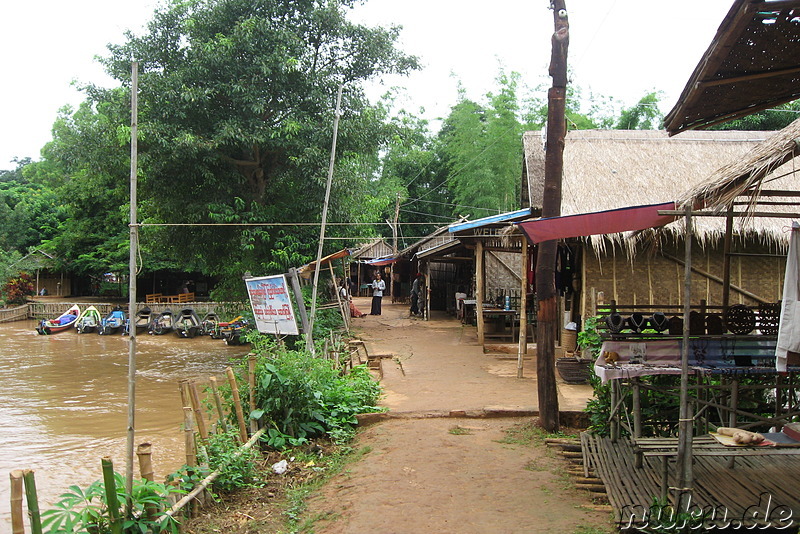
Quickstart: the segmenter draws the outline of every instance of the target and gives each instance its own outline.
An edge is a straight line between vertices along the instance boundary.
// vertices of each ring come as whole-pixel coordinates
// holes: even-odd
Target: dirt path
[[[429,321],[409,318],[406,305],[392,305],[385,300],[383,314],[354,320],[355,332],[365,340],[371,353],[392,355],[384,360],[385,404],[393,417],[361,429],[355,446],[371,451],[311,497],[305,517],[313,522],[307,532],[332,534],[349,533],[524,533],[547,532],[567,533],[611,531],[608,514],[591,510],[589,496],[575,489],[563,470],[566,465],[543,445],[532,445],[508,438],[505,430],[532,420],[536,407],[535,361],[524,359],[525,378],[518,380],[516,354],[484,354],[477,341],[474,327],[466,327],[446,315]],[[561,410],[581,410],[592,390],[587,386],[558,385]],[[464,415],[505,413],[516,417],[458,417]],[[367,299],[357,299],[358,308],[369,309]]]

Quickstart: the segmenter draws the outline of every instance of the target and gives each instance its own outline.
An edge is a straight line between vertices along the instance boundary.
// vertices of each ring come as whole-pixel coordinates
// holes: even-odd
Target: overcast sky
[[[523,75],[523,82],[530,87],[551,83],[547,76],[553,21],[548,0],[369,0],[353,14],[354,19],[372,25],[403,25],[400,48],[419,57],[425,69],[408,77],[387,79],[370,93],[376,97],[391,85],[403,88],[402,104],[412,112],[425,108],[425,117],[433,120],[444,115],[456,101],[458,79],[472,99],[479,99],[493,87],[500,67]],[[66,104],[76,105],[83,99],[71,81],[112,84],[93,57],[106,54],[105,44],[122,42],[126,28],[139,34],[158,2],[149,0],[31,0],[4,2],[0,10],[0,120],[0,169],[13,169],[13,157],[38,159],[41,147],[51,139],[50,130],[59,108]],[[734,0],[674,0],[666,3],[649,0],[566,0],[570,24],[569,66],[575,83],[585,91],[617,99],[629,107],[652,89],[665,92],[662,112],[670,110]]]

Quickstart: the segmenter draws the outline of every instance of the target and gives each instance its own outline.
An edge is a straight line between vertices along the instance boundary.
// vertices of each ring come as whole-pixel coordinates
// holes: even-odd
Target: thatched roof
[[[675,199],[681,208],[687,205],[722,214],[740,195],[739,204],[734,205],[734,211],[751,213],[793,213],[800,217],[798,206],[790,204],[799,202],[797,197],[775,196],[776,191],[800,192],[800,162],[796,158],[800,153],[800,118],[782,130],[773,134],[765,141],[752,148],[748,153],[717,170],[706,179]],[[738,231],[754,233],[767,240],[785,244],[784,228],[791,226],[791,218],[756,217],[737,219]],[[698,223],[708,227],[710,232],[722,234],[724,230],[724,221],[719,218],[701,220],[697,218]]]
[[[683,191],[702,182],[720,167],[740,158],[751,149],[766,138],[769,132],[733,131],[690,131],[670,138],[665,131],[627,130],[574,130],[568,132],[565,141],[561,215],[568,215],[673,201]],[[522,140],[525,151],[525,173],[529,181],[522,187],[529,192],[529,198],[537,199],[540,208],[544,177],[544,150],[540,132],[527,132]],[[610,236],[594,236],[587,238],[597,250],[604,248],[607,239],[620,242],[623,237],[619,234]],[[714,229],[703,221],[695,227],[700,236]]]
[[[676,105],[665,117],[666,128],[672,134],[693,128],[700,128],[739,117],[800,98],[800,0],[786,0],[767,2],[759,0],[735,0],[712,41],[686,85]]]

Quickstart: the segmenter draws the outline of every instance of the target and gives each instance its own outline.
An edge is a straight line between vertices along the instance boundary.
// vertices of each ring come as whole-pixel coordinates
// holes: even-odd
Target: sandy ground
[[[505,430],[533,419],[537,407],[534,350],[523,362],[524,379],[517,379],[517,353],[487,353],[478,345],[475,329],[445,315],[426,321],[409,317],[407,305],[384,302],[382,315],[353,320],[354,332],[364,340],[371,354],[384,354],[382,382],[386,392],[383,402],[391,417],[362,428],[354,446],[371,451],[311,497],[305,517],[314,521],[310,533],[533,533],[537,532],[582,533],[611,531],[610,515],[587,508],[591,503],[588,494],[576,490],[564,471],[565,463],[544,446],[507,442]],[[591,394],[591,387],[558,384],[560,410],[580,411]],[[360,310],[369,309],[369,299],[355,299]],[[489,414],[495,417],[463,417]]]

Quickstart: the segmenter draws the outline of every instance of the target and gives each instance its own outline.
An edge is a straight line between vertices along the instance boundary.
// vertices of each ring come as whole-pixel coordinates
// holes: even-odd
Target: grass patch
[[[448,433],[454,435],[467,435],[472,434],[471,430],[468,429],[457,425],[453,427],[451,427],[448,431]]]

